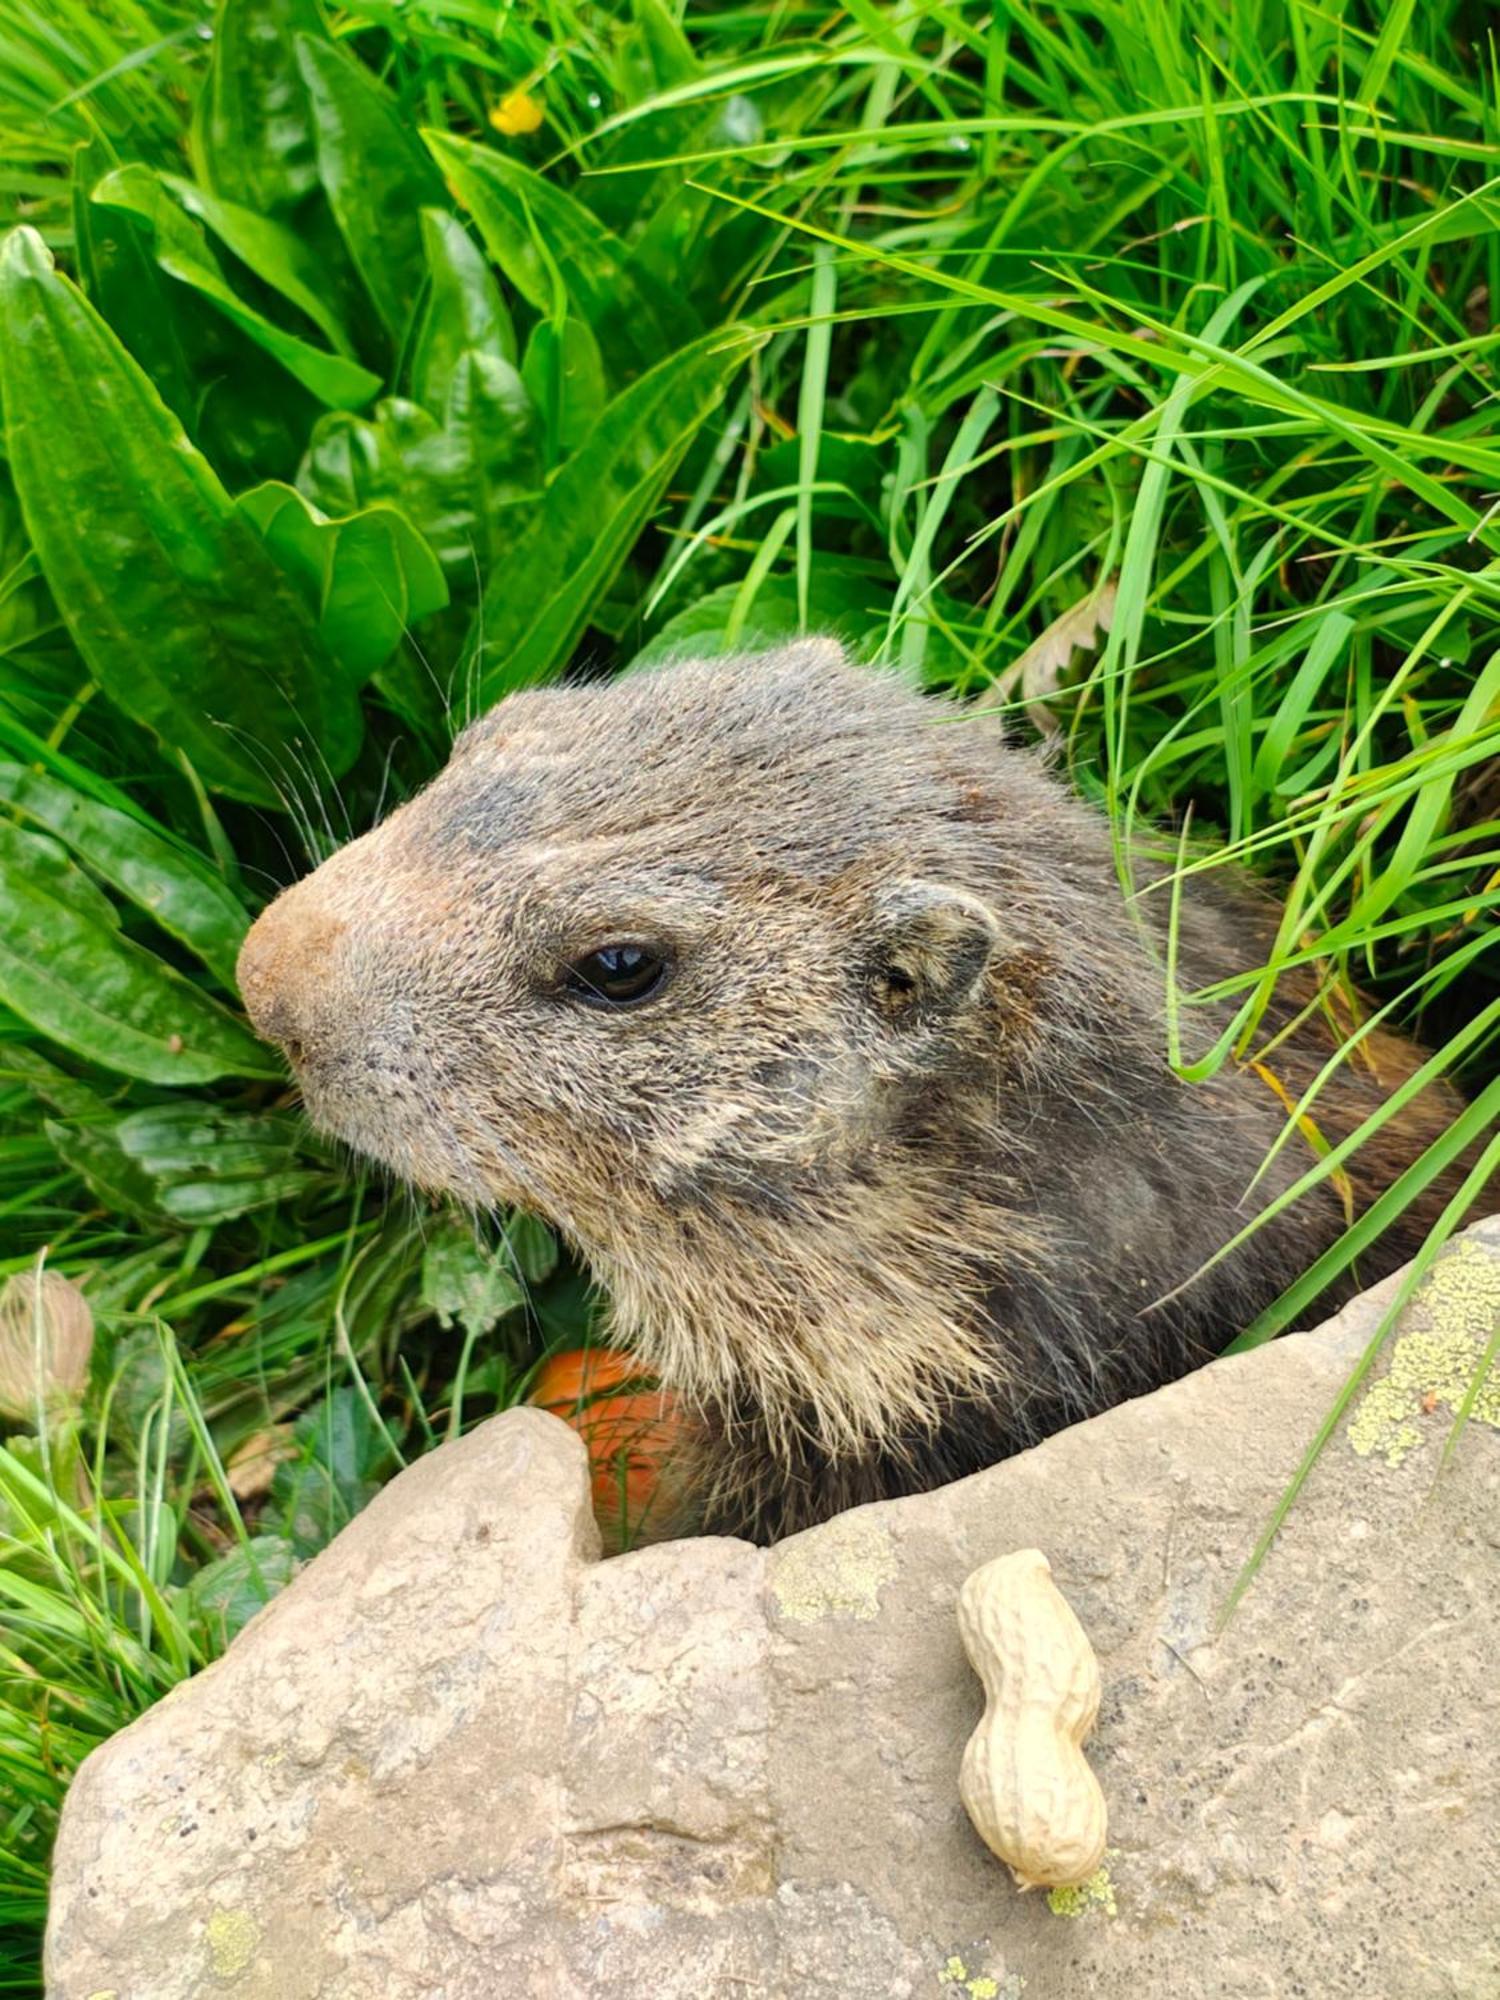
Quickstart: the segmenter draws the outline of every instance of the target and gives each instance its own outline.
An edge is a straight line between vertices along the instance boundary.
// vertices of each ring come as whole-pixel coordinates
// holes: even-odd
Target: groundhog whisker
[[[318,844],[312,837],[312,821],[286,771],[270,757],[267,746],[246,732],[227,724],[219,724],[254,758],[281,805],[282,811],[296,827],[307,857],[315,863],[319,857]]]

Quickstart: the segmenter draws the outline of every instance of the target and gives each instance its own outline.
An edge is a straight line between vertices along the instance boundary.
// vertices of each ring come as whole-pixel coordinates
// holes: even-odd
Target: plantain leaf
[[[282,1526],[299,1556],[313,1555],[370,1501],[392,1469],[396,1447],[388,1429],[353,1389],[344,1387],[330,1393],[296,1420],[294,1435],[301,1450],[297,1459],[277,1464],[269,1496]]]
[[[221,1652],[266,1603],[291,1581],[299,1566],[297,1555],[289,1542],[279,1535],[255,1534],[193,1572],[186,1584],[174,1593],[201,1634],[205,1652],[212,1657]]]
[[[284,297],[314,324],[338,353],[352,357],[354,350],[348,331],[330,304],[325,262],[302,236],[274,219],[211,194],[184,178],[164,173],[159,177],[188,213],[204,225],[249,271]]]
[[[525,1304],[526,1292],[500,1254],[479,1239],[471,1222],[455,1215],[435,1226],[427,1244],[422,1265],[421,1298],[445,1328],[458,1324],[475,1338],[491,1331],[502,1318]]]
[[[267,216],[293,207],[317,186],[318,174],[313,112],[295,53],[296,36],[320,37],[325,33],[316,0],[220,0],[214,26],[213,59],[199,104],[196,137],[201,175],[216,195]]]
[[[120,708],[187,755],[205,784],[245,800],[277,803],[276,776],[318,760],[336,775],[348,767],[359,745],[362,721],[353,692],[331,666],[302,601],[148,380],[72,284],[54,272],[51,257],[34,232],[22,227],[0,245],[0,369],[11,468],[33,546],[75,642],[104,691]]]
[[[157,1224],[163,1220],[157,1199],[157,1189],[150,1175],[137,1163],[124,1154],[108,1124],[78,1123],[49,1119],[43,1121],[43,1130],[60,1160],[77,1174],[107,1210]]]
[[[550,1229],[536,1217],[517,1211],[511,1215],[504,1232],[504,1247],[521,1279],[532,1284],[541,1283],[553,1275],[559,1260],[558,1243]]]
[[[294,465],[318,409],[314,400],[223,314],[202,312],[194,292],[170,279],[158,265],[151,228],[135,213],[94,203],[85,192],[94,185],[93,158],[104,150],[97,139],[79,153],[75,167],[73,211],[76,254],[84,291],[114,335],[148,375],[164,401],[224,478],[248,481],[275,475]]]
[[[0,798],[65,843],[87,866],[151,916],[166,931],[188,946],[232,989],[236,955],[249,921],[247,913],[224,882],[207,864],[127,814],[83,795],[54,777],[7,760],[0,760]]]
[[[726,383],[765,336],[730,328],[704,337],[652,371],[612,400],[589,439],[552,481],[487,591],[471,632],[465,671],[485,708],[511,689],[547,679],[564,667],[574,646],[662,496],[672,471],[699,428],[722,400]]]
[[[443,190],[439,177],[383,86],[360,64],[325,41],[299,34],[295,39],[296,57],[314,112],[319,177],[350,255],[392,340],[399,340],[425,276],[420,218],[423,207],[442,204]]]
[[[184,977],[120,933],[112,907],[55,841],[0,820],[0,1001],[53,1040],[113,1071],[159,1083],[200,1083],[225,1075],[262,1076],[278,1074],[274,1060],[241,1023]]]
[[[536,495],[543,480],[537,415],[518,373],[502,357],[469,352],[462,356],[449,385],[443,423],[412,401],[393,397],[377,405],[372,420],[333,413],[318,423],[297,478],[298,489],[329,515],[350,515],[378,501],[389,501],[405,515],[435,552],[453,589],[472,592],[477,572],[484,573],[505,536],[507,512]]]
[[[468,476],[479,533],[476,538],[486,573],[499,549],[513,541],[512,523],[528,514],[542,485],[541,428],[535,407],[518,371],[501,357],[471,351],[461,356],[451,379],[444,416],[444,437]],[[525,514],[516,511],[528,502]]]
[[[285,330],[242,301],[229,286],[204,239],[202,229],[179,207],[158,176],[145,166],[133,163],[104,176],[91,197],[95,203],[128,211],[147,223],[154,237],[156,261],[167,274],[209,302],[325,404],[333,408],[358,408],[369,402],[381,386],[381,379],[344,355],[330,353]]]
[[[327,1186],[327,1173],[295,1165],[294,1135],[271,1119],[235,1115],[211,1104],[186,1100],[107,1120],[45,1120],[46,1135],[61,1160],[79,1174],[100,1200],[141,1220],[183,1228],[213,1226]]]
[[[409,364],[413,399],[441,419],[460,357],[468,350],[495,355],[513,365],[518,357],[514,327],[496,281],[462,223],[442,210],[426,209],[420,219],[428,282],[426,299],[416,327]]]
[[[548,258],[554,262],[571,300],[594,333],[607,366],[618,381],[628,381],[659,362],[699,329],[695,314],[637,265],[624,244],[575,198],[528,167],[484,145],[440,132],[425,132],[426,143],[460,201],[473,216],[492,258],[525,298],[542,313],[551,313],[554,301]]]
[[[441,565],[427,543],[398,509],[383,502],[332,522],[292,487],[269,481],[239,497],[236,503],[252,521],[284,568],[303,589],[329,651],[355,683],[362,683],[389,659],[409,626],[449,602]]]
[[[795,638],[802,629],[796,578],[769,576],[749,595],[742,584],[728,584],[707,592],[662,624],[650,642],[630,660],[627,672],[685,657],[710,657]],[[887,579],[848,557],[825,556],[815,566],[809,595],[808,622],[815,630],[844,637],[857,651],[874,633],[883,633],[894,597]]]
[[[21,1081],[41,1103],[61,1113],[68,1120],[102,1121],[107,1115],[107,1103],[96,1092],[42,1055],[35,1048],[8,1041],[0,1049],[0,1075]]]
[[[553,465],[583,444],[597,423],[608,398],[599,346],[586,322],[570,313],[559,324],[550,319],[539,320],[531,332],[522,366],[522,378],[542,415],[546,430],[548,464]]]
[[[100,176],[95,166],[107,157],[102,141],[95,139],[75,154],[72,202],[76,261],[83,289],[123,344],[150,377],[169,406],[186,418],[195,406],[193,326],[184,326],[167,296],[171,289],[154,258],[149,229],[129,212],[94,206],[89,194]]]

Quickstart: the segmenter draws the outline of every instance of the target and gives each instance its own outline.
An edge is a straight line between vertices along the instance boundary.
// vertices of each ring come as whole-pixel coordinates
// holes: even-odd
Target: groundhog
[[[922,697],[889,672],[851,667],[829,641],[512,695],[463,731],[437,780],[274,901],[244,943],[238,978],[253,1021],[291,1059],[312,1121],[417,1184],[481,1208],[515,1204],[555,1224],[608,1290],[613,1336],[697,1414],[691,1524],[768,1540],[860,1502],[948,1482],[1188,1369],[1221,1350],[1452,1117],[1453,1095],[1431,1090],[1336,1175],[1197,1276],[1257,1210],[1315,1163],[1306,1121],[1287,1132],[1290,1109],[1335,1046],[1311,989],[1278,995],[1257,1036],[1270,1054],[1189,1085],[1168,1066],[1165,1022],[1167,895],[1146,889],[1126,902],[1109,825],[986,715]],[[1257,891],[1215,869],[1191,877],[1181,912],[1176,981],[1190,991],[1262,962],[1277,912]],[[1327,1143],[1349,1133],[1421,1059],[1411,1045],[1378,1033],[1327,1079],[1309,1115]],[[1359,1273],[1366,1281],[1410,1255],[1435,1212],[1436,1194],[1387,1235]],[[1195,1055],[1224,1028],[1227,1006],[1186,1012]],[[1281,1153],[1247,1195],[1275,1140]]]

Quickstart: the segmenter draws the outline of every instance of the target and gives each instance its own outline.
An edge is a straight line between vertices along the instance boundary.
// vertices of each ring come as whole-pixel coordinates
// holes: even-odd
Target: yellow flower
[[[541,106],[525,89],[517,89],[507,94],[490,114],[490,122],[494,129],[507,136],[530,135],[542,126],[544,114]]]
[[[78,1287],[58,1273],[40,1268],[10,1277],[0,1289],[0,1417],[19,1422],[35,1422],[39,1406],[52,1416],[61,1416],[81,1401],[94,1342],[91,1307]]]

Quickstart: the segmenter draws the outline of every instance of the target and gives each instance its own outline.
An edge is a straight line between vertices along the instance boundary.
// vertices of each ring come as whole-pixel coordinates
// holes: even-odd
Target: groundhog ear
[[[941,884],[910,880],[882,893],[877,906],[877,924],[871,983],[878,1004],[889,1016],[930,1020],[960,1009],[974,998],[999,943],[999,927],[993,912],[979,897]]]

